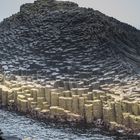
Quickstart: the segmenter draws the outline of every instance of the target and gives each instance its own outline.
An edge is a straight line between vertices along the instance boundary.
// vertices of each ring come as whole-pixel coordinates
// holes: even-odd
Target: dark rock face
[[[39,0],[31,4],[26,4],[20,7],[20,12],[4,20],[0,25],[0,55],[1,65],[4,71],[14,73],[20,72],[20,74],[35,74],[38,72],[42,78],[51,79],[67,79],[80,81],[82,80],[84,84],[95,86],[97,84],[115,82],[119,81],[124,78],[133,76],[139,69],[140,61],[140,31],[126,24],[120,22],[99,12],[92,9],[80,8],[77,4],[70,2],[63,2],[52,0]]]
[[[2,136],[4,137],[0,137],[0,140],[22,140],[18,138],[13,136]]]

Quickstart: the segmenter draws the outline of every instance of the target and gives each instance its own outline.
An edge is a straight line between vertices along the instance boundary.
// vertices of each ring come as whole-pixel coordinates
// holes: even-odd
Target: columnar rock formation
[[[20,81],[5,81],[0,84],[0,104],[4,107],[8,107],[9,110],[16,110],[16,111],[31,115],[31,116],[46,120],[51,119],[56,121],[71,122],[84,122],[92,124],[92,123],[98,126],[103,127],[107,127],[111,130],[124,130],[124,132],[131,132],[140,133],[140,98],[139,94],[140,90],[139,89],[140,81],[127,82],[127,85],[114,84],[104,85],[100,86],[100,90],[94,90],[90,93],[88,88],[74,88],[70,90],[62,88],[56,88],[49,84],[45,86],[41,86],[41,85],[30,82],[24,81],[26,82]]]
[[[98,11],[88,8],[80,8],[77,4],[70,2],[64,2],[52,0],[38,0],[31,4],[25,4],[20,8],[20,12],[6,19],[0,23],[0,70],[5,73],[5,80],[0,76],[0,95],[1,105],[13,109],[42,118],[49,119],[57,119],[63,121],[85,121],[88,123],[92,123],[102,125],[103,122],[109,125],[110,129],[121,129],[139,132],[140,130],[140,100],[139,91],[140,44],[140,31],[129,25],[122,23],[111,17],[106,16]],[[21,77],[16,76],[21,74]]]
[[[119,82],[128,77],[129,79],[134,75],[135,71],[139,70],[140,31],[126,24],[122,23],[95,10],[80,7],[76,4],[71,2],[63,2],[52,0],[38,0],[31,4],[25,4],[20,8],[20,12],[4,20],[0,25],[0,53],[1,66],[6,73],[11,73],[24,75],[31,74],[38,74],[38,78],[42,79],[45,81],[52,79],[76,81],[82,82],[85,85],[89,85],[95,87],[94,85],[105,83]]]

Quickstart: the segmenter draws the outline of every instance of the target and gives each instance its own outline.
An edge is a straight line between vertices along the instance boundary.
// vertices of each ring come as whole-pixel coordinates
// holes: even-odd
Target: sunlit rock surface
[[[140,94],[139,96],[140,88],[140,80],[128,82],[124,85],[118,84],[108,84],[100,85],[99,89],[93,89],[91,92],[89,88],[73,88],[69,90],[67,87],[59,87],[55,88],[55,86],[51,82],[44,86],[35,83],[34,81],[30,82],[22,80],[19,81],[15,80],[7,81],[9,80],[4,80],[0,85],[0,103],[1,107],[5,107],[9,110],[13,110],[18,112],[23,113],[28,116],[29,115],[34,118],[45,121],[50,120],[57,122],[72,123],[93,124],[97,127],[106,128],[106,130],[116,131],[120,131],[126,134],[139,134],[140,130]]]

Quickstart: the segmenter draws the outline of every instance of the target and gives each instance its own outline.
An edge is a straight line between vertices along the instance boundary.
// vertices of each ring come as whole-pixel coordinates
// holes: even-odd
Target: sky
[[[87,7],[94,8],[92,9],[98,10],[105,14],[113,17],[116,18],[121,21],[129,24],[134,26],[139,29],[140,29],[140,0],[68,0],[75,2],[79,4],[79,6],[83,7]],[[15,13],[19,11],[20,7],[23,3],[29,3],[35,1],[33,0],[0,0],[0,21],[1,21],[5,18],[10,16]],[[66,1],[64,0],[63,0],[61,1]]]

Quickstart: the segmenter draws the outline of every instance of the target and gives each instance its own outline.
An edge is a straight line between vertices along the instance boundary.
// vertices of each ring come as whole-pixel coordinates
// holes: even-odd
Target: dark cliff
[[[87,79],[91,83],[98,80],[102,83],[116,81],[125,77],[129,77],[139,71],[140,63],[140,31],[111,17],[105,15],[96,10],[78,7],[77,4],[70,2],[64,2],[52,0],[39,0],[31,4],[25,4],[20,7],[20,12],[4,20],[0,25],[0,58],[3,69],[8,73],[10,72],[15,73],[20,71],[24,74],[28,72],[29,74],[39,72],[41,76],[45,76],[50,79],[78,79],[76,80]]]

